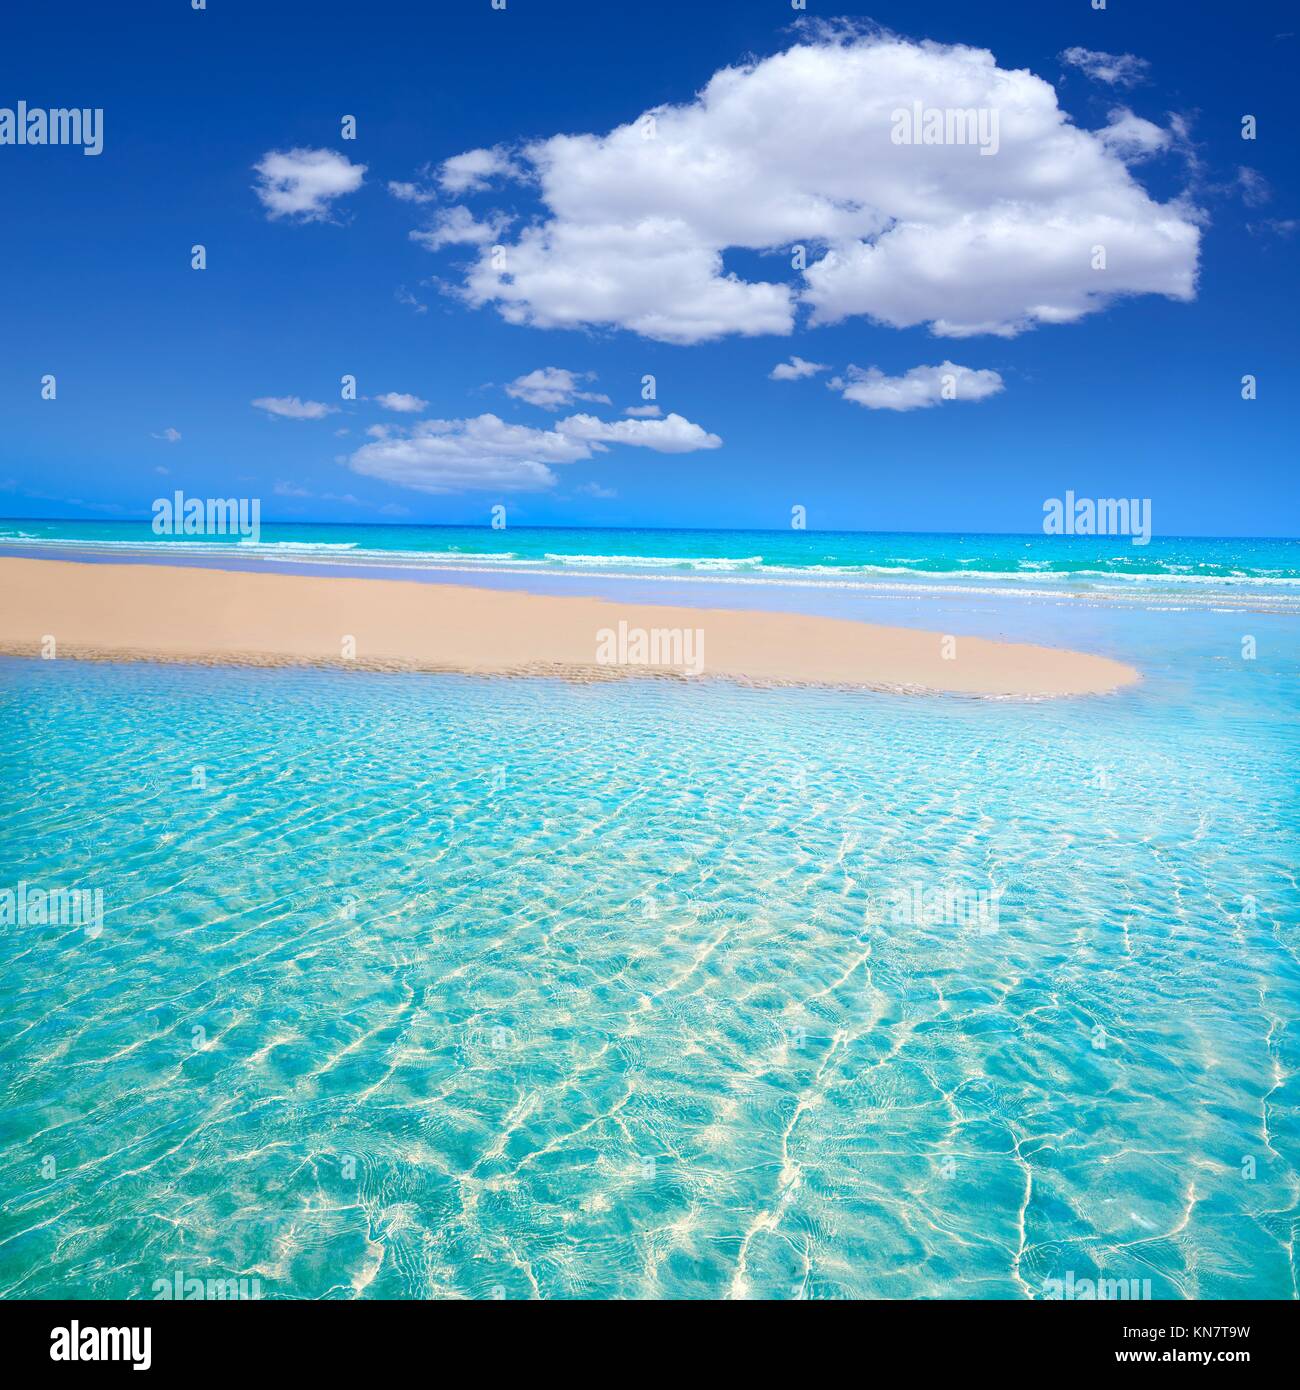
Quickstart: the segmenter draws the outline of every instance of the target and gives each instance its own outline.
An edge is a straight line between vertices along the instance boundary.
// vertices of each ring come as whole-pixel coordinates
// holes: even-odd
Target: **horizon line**
[[[449,522],[409,522],[353,520],[268,519],[261,524],[277,526],[371,526],[389,529],[447,529],[481,531],[641,531],[787,535],[800,533],[794,528],[750,526],[746,527],[627,524],[513,524],[496,529],[487,523]],[[872,536],[1047,537],[1043,531],[1003,531],[976,529],[963,531],[940,530],[824,528],[806,527],[799,530],[805,534]],[[1288,542],[1300,541],[1300,535],[1224,534],[1180,532],[1152,535],[1151,540],[1238,540]],[[152,516],[121,517],[68,517],[0,516],[0,522],[111,524],[151,523]],[[1110,536],[1055,535],[1052,540],[1068,542],[1116,539]]]

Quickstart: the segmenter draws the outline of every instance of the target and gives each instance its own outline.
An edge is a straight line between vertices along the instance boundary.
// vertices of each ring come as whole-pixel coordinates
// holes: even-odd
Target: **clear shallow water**
[[[133,558],[143,552],[156,560],[318,569],[323,566],[364,573],[379,569],[465,579],[566,580],[629,578],[651,580],[679,591],[692,585],[726,586],[730,591],[784,587],[904,596],[944,591],[962,595],[1132,605],[1163,595],[1189,606],[1238,606],[1300,614],[1300,540],[1155,537],[1139,546],[1128,538],[835,532],[636,529],[293,524],[267,523],[254,538],[154,536],[148,521],[0,521],[0,552]]]
[[[0,932],[0,1294],[150,1297],[158,1278],[257,1278],[264,1296],[1040,1297],[1049,1278],[1150,1280],[1152,1297],[1295,1296],[1297,1191],[1297,669],[1294,633],[1242,663],[1233,618],[1117,615],[1111,645],[1147,670],[1146,684],[1111,699],[1024,704],[632,682],[592,687],[435,677],[0,662],[0,880],[104,888],[105,930],[29,925]],[[997,928],[894,920],[893,890],[910,885],[1002,890]]]

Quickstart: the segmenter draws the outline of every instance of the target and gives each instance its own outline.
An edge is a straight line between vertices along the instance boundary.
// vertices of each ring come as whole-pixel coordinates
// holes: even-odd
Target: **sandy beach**
[[[384,579],[284,575],[131,564],[104,564],[0,558],[0,650],[10,654],[108,660],[148,660],[240,665],[314,665],[513,676],[548,675],[583,681],[652,674],[725,679],[760,684],[841,686],[993,696],[1062,696],[1110,692],[1141,678],[1132,667],[1105,657],[1051,648],[794,614],[650,605]]]

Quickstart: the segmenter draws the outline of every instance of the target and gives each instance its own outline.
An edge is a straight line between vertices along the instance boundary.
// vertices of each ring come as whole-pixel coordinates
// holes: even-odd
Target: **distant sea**
[[[973,594],[1127,602],[1167,594],[1191,605],[1244,604],[1269,611],[1300,612],[1300,539],[1237,539],[1154,537],[1144,546],[1124,537],[1083,538],[1022,534],[871,533],[834,531],[511,527],[497,531],[486,527],[341,524],[265,524],[257,540],[238,537],[158,537],[146,521],[0,521],[0,550],[33,553],[73,550],[126,558],[142,551],[156,558],[338,568],[354,571],[397,568],[454,575],[579,576],[737,585],[792,585],[904,594],[940,588]]]

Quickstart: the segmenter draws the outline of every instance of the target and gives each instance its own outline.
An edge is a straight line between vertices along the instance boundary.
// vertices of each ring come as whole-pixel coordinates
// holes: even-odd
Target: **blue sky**
[[[211,3],[200,13],[177,1],[118,8],[92,3],[14,9],[0,56],[0,107],[103,107],[104,151],[0,145],[0,319],[1,511],[11,516],[146,516],[159,493],[261,496],[264,519],[478,523],[504,501],[515,524],[782,527],[798,502],[816,529],[1037,530],[1046,496],[1150,496],[1158,534],[1300,534],[1295,428],[1297,200],[1290,149],[1296,40],[1285,6],[1139,5],[839,5],[818,12],[872,20],[904,43],[866,91],[843,46],[880,40],[790,26],[800,15],[780,1],[622,6],[584,0],[469,0],[440,6]],[[902,64],[930,105],[969,106],[983,81],[1014,92],[994,159],[974,149],[904,152],[870,144],[855,121],[882,90],[910,92]],[[325,151],[357,188],[313,203],[310,186],[289,184],[290,212],[258,197],[255,165],[293,151]],[[1099,278],[1036,261],[1040,248],[1117,206],[1110,269]],[[861,246],[863,271],[807,280],[790,265],[791,200],[824,200],[808,221],[808,262]],[[682,266],[722,256],[722,271],[698,288],[675,269],[662,284],[656,228],[682,216]],[[935,382],[871,383],[951,362],[959,398],[907,410],[878,407],[911,390],[928,400]],[[578,397],[544,408],[506,385],[546,367],[571,372]],[[515,287],[486,300],[473,268],[499,243]],[[602,138],[668,103],[646,153]],[[750,62],[758,68],[706,111],[691,105],[716,72]],[[443,162],[469,151],[494,151],[499,173],[480,188]],[[1060,305],[1129,276],[1129,290],[1061,323]],[[1014,231],[985,254],[960,245],[963,227],[1005,227],[1012,206]],[[317,418],[288,418],[251,402],[295,399],[331,407]],[[559,135],[592,136],[591,153],[548,145],[540,164],[523,147]],[[751,150],[733,142],[752,118],[767,151],[737,186]],[[785,382],[769,374],[793,354],[826,370]],[[647,372],[656,378],[658,417],[632,417]],[[461,216],[482,240],[428,245]],[[1192,298],[1135,289],[1192,274]],[[798,69],[762,66],[798,44],[812,54]],[[991,51],[995,68],[952,57],[948,44]],[[386,410],[384,393],[413,395],[420,410]],[[339,399],[342,374],[357,376],[359,401]],[[1244,373],[1257,375],[1259,399],[1241,400]],[[43,374],[56,374],[57,400],[39,398]],[[1244,114],[1257,117],[1258,139],[1240,139]],[[193,244],[206,247],[207,269],[190,269]],[[357,139],[341,139],[343,116],[356,116]]]

